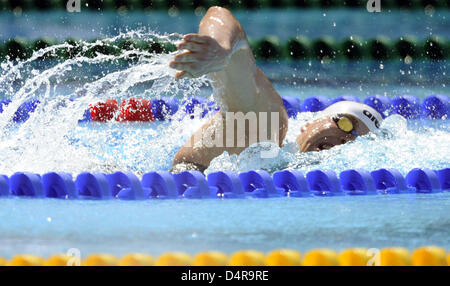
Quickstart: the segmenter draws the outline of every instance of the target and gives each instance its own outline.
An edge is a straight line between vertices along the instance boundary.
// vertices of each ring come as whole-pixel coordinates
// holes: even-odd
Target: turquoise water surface
[[[253,249],[268,251],[278,248],[291,248],[303,251],[318,247],[326,247],[339,250],[349,247],[377,248],[399,246],[411,249],[424,245],[436,245],[450,249],[450,219],[448,212],[450,205],[450,192],[445,193],[363,196],[218,200],[214,199],[194,200],[107,201],[100,201],[14,198],[0,200],[0,255],[9,257],[16,253],[32,253],[44,255],[67,251],[72,248],[78,248],[83,256],[93,252],[105,252],[119,255],[129,252],[144,252],[156,255],[168,251],[183,251],[194,254],[206,250],[219,250],[228,253],[242,249]]]

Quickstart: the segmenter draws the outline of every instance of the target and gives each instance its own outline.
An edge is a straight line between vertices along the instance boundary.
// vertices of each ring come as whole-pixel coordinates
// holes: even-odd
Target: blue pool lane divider
[[[210,188],[212,195],[217,197],[228,198],[241,198],[245,196],[244,188],[237,173],[230,171],[217,171],[219,172],[214,172],[207,175],[207,182]]]
[[[170,172],[164,171],[160,171],[158,172],[150,172],[145,174],[142,178],[142,185],[149,195],[149,198],[154,198],[167,199],[178,198],[178,192],[174,177]]]
[[[149,197],[150,193],[148,189],[144,189],[140,182],[139,178],[135,174],[131,172],[116,172],[106,176],[111,194],[111,196],[126,200],[141,200]]]
[[[424,99],[421,106],[422,116],[426,118],[442,118],[444,117],[449,118],[450,116],[450,98],[446,96],[442,95],[434,95],[428,97]]]
[[[177,98],[163,97],[164,98],[153,100],[151,102],[151,109],[153,116],[156,120],[162,121],[166,120],[177,112],[179,107],[179,101]]]
[[[313,196],[309,189],[308,183],[304,175],[301,171],[297,170],[283,170],[277,172],[273,174],[273,180],[276,187],[284,189],[286,196],[293,197],[304,197]]]
[[[338,196],[343,195],[342,189],[339,181],[337,177],[336,173],[330,170],[314,170],[306,173],[306,178],[308,182],[310,190],[314,195],[319,196]]]
[[[150,172],[143,175],[141,180],[131,172],[118,172],[111,174],[82,172],[73,180],[72,174],[61,172],[50,172],[43,175],[27,172],[18,172],[9,177],[0,174],[0,197],[6,197],[11,196],[45,198],[72,199],[97,199],[101,200],[118,199],[124,200],[169,199],[183,198],[190,199],[233,198],[307,197],[322,196],[386,195],[395,194],[432,193],[450,191],[450,168],[437,170],[414,168],[404,177],[397,169],[380,169],[370,172],[363,169],[351,169],[343,171],[338,175],[332,170],[313,170],[305,174],[298,170],[286,170],[278,171],[271,175],[263,170],[254,170],[238,174],[231,171],[221,171],[210,173],[206,178],[200,171],[187,171],[175,174],[165,171]]]
[[[178,191],[178,195],[182,197],[189,198],[196,198],[198,199],[211,197],[210,189],[206,181],[205,176],[201,172],[197,171],[186,171],[173,175],[175,180],[176,187]]]
[[[305,98],[303,101],[299,98],[294,96],[282,96],[283,103],[290,118],[296,118],[299,113],[304,112],[318,112],[339,101],[351,101],[362,102],[372,107],[381,113],[384,118],[393,114],[398,114],[407,119],[449,119],[450,115],[450,97],[443,95],[431,95],[427,97],[421,102],[418,97],[411,95],[400,95],[393,98],[380,95],[371,95],[361,101],[358,97],[350,95],[343,95],[331,99],[323,96],[314,96]],[[154,120],[161,121],[171,120],[172,116],[181,109],[190,118],[194,118],[196,110],[200,110],[200,116],[201,118],[219,111],[219,107],[213,101],[209,101],[202,97],[192,97],[186,100],[180,102],[178,99],[169,97],[151,100],[150,107]],[[21,104],[13,116],[12,120],[17,123],[25,122],[35,110],[40,102],[36,99],[32,99]],[[94,121],[88,108],[78,122],[87,122]],[[0,114],[12,100],[7,99],[0,100]]]
[[[78,195],[82,197],[97,199],[112,199],[112,194],[108,180],[106,175],[102,173],[95,173],[83,172],[76,177],[75,183],[78,190]]]
[[[53,198],[65,198],[69,199],[78,197],[78,193],[74,182],[71,174],[62,172],[50,172],[42,175],[42,183],[46,197]]]
[[[412,189],[407,186],[403,176],[398,170],[394,169],[387,169],[381,168],[383,169],[376,170],[371,173],[373,179],[375,184],[376,189],[382,193],[387,194],[396,194],[400,193],[411,192]]]
[[[446,168],[444,169],[443,169],[436,171],[440,184],[442,190],[450,190],[450,168]]]
[[[12,195],[18,196],[41,197],[45,197],[44,188],[41,179],[40,175],[32,173],[26,172],[18,172],[13,175],[9,178],[10,190]]]
[[[309,97],[304,100],[301,106],[301,112],[317,112],[323,110],[329,106],[330,104],[331,106],[331,100],[328,98],[324,96],[312,96],[314,97]]]
[[[275,185],[270,174],[263,170],[254,170],[246,172],[239,174],[239,178],[246,194],[250,196],[259,198],[278,197],[285,195],[285,191],[283,188],[277,187]]]
[[[346,170],[340,173],[340,184],[341,182],[343,192],[350,195],[372,195],[377,193],[375,186],[374,180],[369,172],[363,169],[349,169],[351,170]]]
[[[430,169],[423,169],[415,168],[408,173],[405,179],[408,186],[415,188],[417,192],[425,193],[440,192],[441,190],[441,183],[437,174],[437,173]]]
[[[364,99],[363,103],[369,106],[370,106],[376,110],[381,114],[383,118],[385,118],[393,113],[393,107],[391,101],[387,96],[377,95],[372,95]]]
[[[8,177],[4,175],[0,175],[0,197],[9,195],[10,192],[9,179]]]
[[[344,101],[349,101],[360,102],[360,99],[358,97],[350,95],[344,95],[336,97],[331,100],[331,104],[333,104],[337,102]]]
[[[415,119],[419,118],[420,114],[420,102],[418,98],[414,96],[410,95],[401,95],[403,96],[398,96],[392,99],[391,101],[393,108],[393,113],[399,114],[408,119]]]
[[[297,114],[300,112],[301,108],[301,102],[300,98],[291,96],[283,96],[282,99],[283,103],[287,113],[288,117],[292,118],[296,118]]]
[[[40,103],[40,101],[36,99],[33,99],[26,101],[20,105],[14,114],[12,120],[17,123],[22,123],[29,119],[31,113],[35,111],[37,107]],[[0,102],[0,113],[2,113],[5,108],[12,102],[10,99],[2,99]]]

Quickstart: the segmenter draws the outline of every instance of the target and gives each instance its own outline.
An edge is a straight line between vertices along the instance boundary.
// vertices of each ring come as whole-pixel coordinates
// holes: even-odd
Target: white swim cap
[[[367,127],[372,133],[378,130],[383,119],[380,113],[373,108],[365,104],[357,102],[351,101],[340,101],[329,106],[322,112],[320,116],[333,116],[339,114],[349,114],[354,116],[361,120]]]

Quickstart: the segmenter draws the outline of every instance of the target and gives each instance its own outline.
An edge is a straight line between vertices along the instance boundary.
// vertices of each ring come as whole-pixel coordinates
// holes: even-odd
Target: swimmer
[[[212,7],[207,12],[200,24],[198,33],[185,35],[183,39],[177,46],[178,50],[184,50],[180,54],[176,55],[169,65],[177,70],[176,79],[188,77],[192,78],[208,75],[212,81],[213,86],[216,93],[216,99],[221,105],[221,110],[195,133],[177,153],[173,160],[173,166],[171,171],[176,173],[187,170],[198,170],[202,172],[208,167],[212,159],[226,151],[230,154],[239,154],[252,143],[252,138],[257,138],[263,132],[274,136],[265,141],[272,141],[281,146],[288,129],[288,117],[281,98],[265,75],[257,66],[245,33],[239,22],[227,9],[219,7]],[[341,101],[330,106],[322,112],[320,117],[309,122],[300,128],[300,133],[296,140],[301,152],[320,151],[352,141],[357,137],[377,130],[382,120],[381,115],[371,107],[357,102]],[[276,117],[266,116],[267,120],[262,120],[258,118],[256,126],[250,127],[247,121],[243,138],[230,138],[229,133],[224,132],[219,139],[217,134],[213,134],[210,140],[220,141],[223,146],[200,143],[203,134],[207,133],[218,126],[222,126],[223,130],[234,129],[234,134],[238,134],[235,122],[227,121],[228,113],[232,114],[241,113],[245,115],[251,112],[258,114],[262,113],[271,114],[276,114]],[[237,144],[239,139],[245,139],[244,146]],[[224,144],[229,141],[235,144]],[[272,121],[277,123],[274,128]]]

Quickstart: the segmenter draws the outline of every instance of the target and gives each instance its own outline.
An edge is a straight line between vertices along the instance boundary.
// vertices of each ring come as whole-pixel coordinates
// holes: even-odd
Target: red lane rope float
[[[132,98],[122,101],[120,108],[116,100],[109,99],[104,102],[99,102],[93,106],[91,104],[89,112],[85,114],[81,122],[96,121],[107,121],[114,118],[118,121],[146,121],[165,120],[167,115],[173,115],[181,106],[192,119],[195,107],[199,107],[203,109],[202,118],[210,112],[214,112],[219,110],[217,106],[212,102],[207,102],[203,97],[194,97],[179,103],[175,98],[167,99],[156,99],[152,102],[146,99],[138,98]],[[407,119],[439,119],[446,120],[450,118],[450,97],[443,95],[431,95],[425,98],[421,104],[418,97],[407,95],[400,95],[392,99],[386,96],[375,95],[365,98],[362,102],[372,107],[381,113],[384,118],[393,114],[398,114]],[[345,95],[332,99],[322,96],[316,96],[305,98],[302,102],[299,98],[292,96],[282,96],[283,103],[290,118],[295,118],[300,112],[317,112],[323,110],[335,102],[346,100],[353,101],[360,101],[357,97]],[[27,117],[20,122],[26,120],[34,109],[29,110],[24,107],[19,110],[25,110],[24,113]],[[0,113],[2,110],[2,104],[6,105],[11,101],[5,100],[0,101]],[[27,106],[30,104],[26,102]]]
[[[149,100],[140,98],[129,98],[131,99],[121,101],[120,107],[116,100],[112,99],[107,99],[106,102],[99,102],[92,106],[90,106],[90,113],[92,121],[103,122],[109,121],[113,119],[117,121],[146,122],[150,121],[154,121],[154,117],[151,108],[151,103]]]
[[[121,102],[118,118],[115,119],[118,121],[141,121],[145,122],[150,121],[155,121],[151,109],[151,103],[148,99],[135,98],[131,98],[127,101],[125,100]]]
[[[99,102],[93,106],[91,104],[90,108],[90,112],[92,120],[93,121],[105,122],[110,120],[113,119],[118,109],[118,103],[116,100],[112,99],[107,99],[106,102]]]

